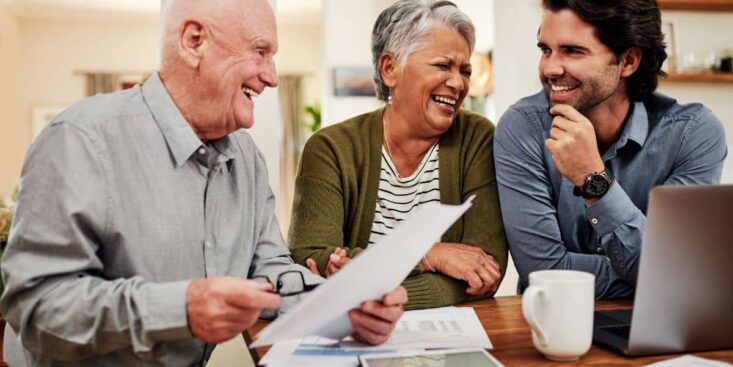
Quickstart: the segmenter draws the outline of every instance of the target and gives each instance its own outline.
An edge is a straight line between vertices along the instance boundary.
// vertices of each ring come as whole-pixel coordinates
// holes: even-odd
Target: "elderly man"
[[[2,265],[6,288],[0,307],[12,328],[6,338],[6,353],[18,352],[21,341],[25,363],[35,365],[137,366],[142,365],[203,365],[216,344],[236,336],[255,322],[263,310],[278,308],[284,300],[268,285],[245,279],[265,275],[273,284],[281,273],[294,270],[303,273],[303,287],[323,281],[293,262],[283,242],[274,213],[275,200],[268,185],[265,161],[249,135],[240,129],[253,125],[253,99],[267,87],[276,87],[277,79],[272,58],[277,49],[274,15],[265,0],[171,0],[163,13],[161,70],[132,90],[85,99],[59,115],[31,147],[24,164],[16,219]],[[377,301],[370,301],[349,313],[356,340],[381,344],[390,334],[408,296],[400,287]]]

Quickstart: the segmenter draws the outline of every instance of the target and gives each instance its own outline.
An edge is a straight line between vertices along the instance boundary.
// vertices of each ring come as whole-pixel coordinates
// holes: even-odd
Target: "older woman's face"
[[[413,123],[420,124],[419,129],[427,134],[442,134],[450,127],[468,91],[471,69],[468,43],[461,34],[445,26],[439,26],[432,31],[417,50],[407,57],[407,61],[401,71],[396,74],[396,81],[392,93],[396,108],[402,109],[401,113],[406,115]]]

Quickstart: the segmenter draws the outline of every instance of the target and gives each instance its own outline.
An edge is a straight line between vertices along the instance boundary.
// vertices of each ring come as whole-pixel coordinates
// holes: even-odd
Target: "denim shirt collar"
[[[628,119],[620,137],[614,145],[613,148],[608,151],[605,158],[610,158],[616,155],[616,153],[627,145],[629,141],[633,141],[639,145],[639,147],[643,147],[646,141],[649,131],[649,121],[646,108],[643,102],[634,102],[631,108],[633,108],[631,115]]]

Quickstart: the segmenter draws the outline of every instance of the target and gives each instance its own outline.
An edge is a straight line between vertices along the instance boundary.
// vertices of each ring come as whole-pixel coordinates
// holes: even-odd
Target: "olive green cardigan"
[[[306,258],[313,258],[323,274],[329,256],[336,247],[347,247],[350,257],[354,257],[368,245],[376,205],[381,165],[383,108],[322,129],[311,137],[304,148],[296,179],[292,218],[289,230],[289,244],[294,260],[304,265]],[[480,247],[500,263],[502,278],[507,264],[507,247],[501,219],[493,159],[493,137],[494,127],[485,117],[461,110],[449,130],[440,138],[439,161],[440,166],[439,181],[441,202],[447,204],[460,204],[473,194],[477,195],[471,208],[442,237],[443,242],[468,244]],[[422,273],[416,268],[403,283],[408,292],[409,300],[406,309],[437,307],[463,302],[471,298],[466,293],[467,283],[439,273]]]

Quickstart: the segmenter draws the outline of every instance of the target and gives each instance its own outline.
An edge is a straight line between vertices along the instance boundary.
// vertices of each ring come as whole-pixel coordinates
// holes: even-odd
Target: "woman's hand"
[[[336,272],[342,267],[346,265],[350,261],[347,250],[344,248],[337,247],[334,251],[329,257],[329,260],[326,266],[325,277],[329,277]],[[320,275],[316,262],[311,258],[306,259],[306,264],[310,271],[316,275]]]
[[[468,282],[469,286],[465,292],[470,295],[483,295],[487,293],[496,291],[498,287],[501,275],[498,263],[491,256],[487,254],[480,248],[468,245],[455,243],[437,243],[431,249],[426,256],[428,262],[438,271],[451,277]],[[423,271],[428,270],[425,266]]]

